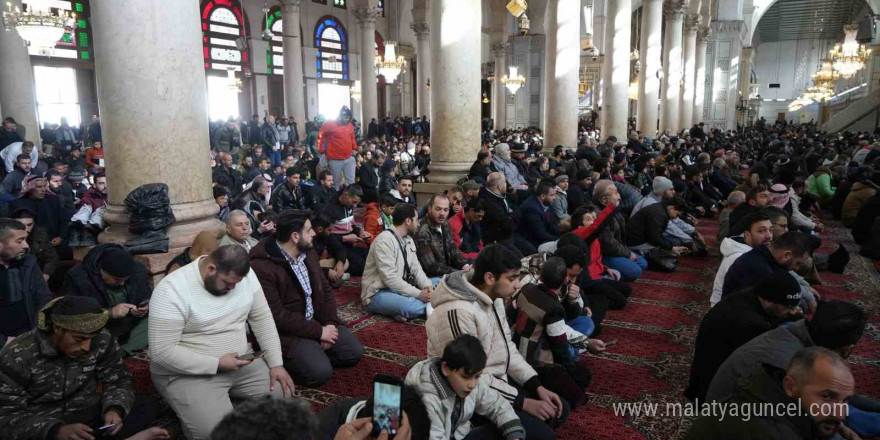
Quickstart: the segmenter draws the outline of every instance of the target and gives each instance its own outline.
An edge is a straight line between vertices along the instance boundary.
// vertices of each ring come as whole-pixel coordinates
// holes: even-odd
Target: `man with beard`
[[[29,208],[37,215],[36,225],[45,229],[51,239],[52,245],[58,247],[67,239],[70,219],[64,212],[60,198],[49,193],[47,180],[42,176],[30,175],[25,179],[22,190],[22,197],[12,201],[9,207],[10,212],[22,207]]]
[[[713,306],[721,300],[724,280],[729,269],[738,258],[756,246],[769,244],[773,238],[772,224],[770,219],[764,212],[755,212],[742,219],[747,225],[747,230],[740,236],[724,238],[720,245],[720,249],[723,259],[716,273],[710,303]]]
[[[52,297],[35,257],[28,254],[29,246],[27,242],[28,233],[25,225],[17,220],[0,218],[0,279],[4,288],[0,290],[0,327],[0,344],[6,345],[20,335],[34,328],[37,323],[37,313]]]
[[[517,215],[517,233],[537,248],[543,243],[556,241],[560,235],[558,224],[559,220],[551,206],[557,197],[555,186],[547,182],[540,182],[535,189],[535,194],[525,200],[518,210]]]
[[[283,365],[283,353],[273,317],[255,272],[251,268],[247,252],[241,246],[220,246],[208,256],[203,256],[163,278],[154,291],[150,304],[149,337],[152,380],[158,391],[177,413],[188,440],[206,440],[215,426],[233,407],[230,398],[243,399],[257,398],[269,394],[276,398],[293,396],[294,384]],[[247,337],[248,325],[262,350],[251,354]]]
[[[321,268],[318,254],[314,251],[313,240],[316,234],[306,211],[292,211],[283,212],[277,220],[275,236],[263,239],[250,253],[252,267],[262,286],[280,336],[284,366],[296,382],[313,387],[322,385],[332,377],[334,367],[352,367],[360,360],[364,351],[363,346],[338,316],[336,303],[330,286]]]
[[[805,260],[809,258],[810,242],[808,235],[799,232],[791,231],[775,237],[769,244],[757,246],[740,257],[731,265],[725,276],[722,288],[722,299],[727,296],[737,291],[753,285],[765,276],[777,270],[796,271]]]
[[[698,418],[687,434],[684,440],[719,439],[751,439],[774,440],[803,439],[829,439],[839,434],[844,439],[859,439],[857,435],[844,424],[848,405],[847,401],[854,393],[855,381],[845,361],[833,351],[820,347],[808,347],[797,351],[786,371],[769,365],[739,381],[735,397],[730,403],[743,407],[785,408],[789,409],[745,417],[728,415],[722,418],[715,414]]]
[[[413,178],[409,176],[403,176],[399,178],[396,189],[390,191],[389,194],[402,203],[415,205],[418,206],[415,195],[412,191],[413,189]]]
[[[725,298],[708,312],[701,321],[695,342],[694,357],[690,372],[689,384],[685,392],[686,397],[693,400],[705,401],[708,390],[715,373],[721,365],[734,351],[754,338],[788,321],[799,319],[803,315],[800,307],[801,293],[799,284],[787,271],[779,270],[761,278],[754,286]]]
[[[447,220],[450,213],[450,203],[448,198],[442,194],[435,194],[428,203],[426,221],[420,225],[415,236],[416,247],[419,261],[427,276],[432,277],[439,277],[460,270],[466,270],[470,268],[465,258],[455,244],[450,226]]]
[[[336,183],[336,189],[355,182],[356,167],[353,152],[357,150],[351,111],[348,107],[343,106],[339,113],[337,120],[324,122],[318,136],[317,147],[319,153],[326,155],[328,166]]]
[[[0,196],[14,198],[18,196],[21,190],[24,179],[32,174],[31,160],[30,156],[21,153],[16,159],[15,168],[7,174],[0,185]]]

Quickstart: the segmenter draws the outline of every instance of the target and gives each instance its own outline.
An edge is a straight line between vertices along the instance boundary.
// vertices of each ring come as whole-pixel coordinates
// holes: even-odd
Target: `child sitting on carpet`
[[[525,439],[526,434],[519,418],[510,403],[484,381],[479,380],[481,374],[486,365],[487,357],[479,339],[471,335],[464,334],[451,341],[444,349],[442,358],[434,358],[419,362],[409,372],[405,380],[406,384],[417,388],[422,394],[422,400],[427,409],[430,420],[430,439],[435,440],[455,439],[472,440],[495,438],[500,434],[508,440]],[[472,428],[471,420],[473,416],[482,416],[491,422]]]

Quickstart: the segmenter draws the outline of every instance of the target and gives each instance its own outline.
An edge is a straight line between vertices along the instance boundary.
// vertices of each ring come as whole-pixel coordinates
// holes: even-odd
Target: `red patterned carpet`
[[[659,403],[662,407],[668,402],[684,402],[682,393],[687,381],[695,334],[701,318],[708,309],[708,298],[719,257],[714,249],[708,259],[682,258],[676,273],[646,272],[640,280],[633,284],[634,292],[626,310],[608,312],[601,339],[618,341],[605,355],[582,357],[581,362],[587,363],[593,374],[589,402],[572,413],[570,419],[558,432],[560,439],[650,439],[665,440],[679,438],[686,432],[691,420],[679,417],[618,416],[612,404],[623,402],[642,402]],[[426,334],[421,324],[396,323],[385,318],[369,315],[360,304],[360,288],[356,282],[343,286],[337,293],[340,314],[367,348],[362,362],[354,368],[338,369],[329,383],[317,389],[297,387],[298,394],[318,407],[342,398],[369,396],[374,373],[384,373],[403,377],[412,365],[426,356]],[[869,328],[850,361],[859,393],[880,397],[880,275],[872,262],[851,251],[853,258],[843,275],[821,272],[824,283],[818,290],[827,298],[855,301],[871,316]],[[854,247],[848,232],[839,228],[831,228],[825,235],[827,245],[819,251],[829,254],[840,241],[852,251]],[[698,227],[713,248],[717,227],[714,222],[704,221]]]

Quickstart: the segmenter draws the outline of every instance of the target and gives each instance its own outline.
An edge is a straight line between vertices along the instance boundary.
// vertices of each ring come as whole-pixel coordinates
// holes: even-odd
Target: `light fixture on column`
[[[527,10],[528,6],[525,0],[511,0],[506,6],[507,10],[515,17],[518,18]]]
[[[844,26],[844,30],[846,34],[844,42],[835,46],[829,53],[833,61],[833,68],[839,72],[843,78],[850,78],[857,72],[864,67],[871,51],[856,41],[856,35],[858,31],[858,25],[853,24]]]
[[[628,97],[630,100],[637,101],[638,99],[638,79],[636,78],[637,79],[633,79],[629,85],[628,90]]]
[[[426,83],[426,87],[429,91],[431,87],[430,80],[431,79],[427,79]]]
[[[361,97],[362,88],[361,87],[361,81],[359,80],[355,80],[353,85],[350,90],[351,98],[357,101],[360,101]]]
[[[518,74],[518,66],[509,66],[509,75],[506,75],[501,78],[501,83],[505,85],[505,86],[511,94],[516,94],[519,88],[523,86],[525,82],[525,78]]]
[[[271,41],[274,36],[270,28],[271,27],[269,21],[269,15],[270,9],[265,2],[262,10],[264,13],[264,18],[265,28],[260,37],[265,41]]]
[[[14,7],[7,2],[7,11],[3,11],[3,20],[7,31],[15,29],[23,40],[27,42],[29,46],[35,47],[40,55],[52,55],[55,46],[65,33],[72,30],[74,23],[73,15],[66,12],[60,11],[52,13],[51,8],[52,2],[48,0],[29,0],[24,13],[18,6]]]
[[[482,93],[482,103],[484,104],[488,104],[490,101],[486,94],[487,93]]]
[[[235,72],[236,68],[231,66],[227,67],[227,87],[232,91],[236,93],[241,93],[242,89],[242,81],[236,77]]]
[[[385,41],[384,57],[377,55],[375,58],[375,67],[378,75],[384,76],[387,83],[393,84],[399,74],[405,72],[407,62],[403,56],[395,56],[396,54],[395,48],[397,43],[392,41]]]

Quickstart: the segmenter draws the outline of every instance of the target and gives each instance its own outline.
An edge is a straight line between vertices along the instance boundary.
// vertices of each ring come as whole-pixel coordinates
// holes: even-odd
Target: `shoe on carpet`
[[[840,244],[837,250],[830,255],[828,261],[828,267],[830,271],[840,274],[842,274],[850,260],[850,256],[849,253],[844,246]]]
[[[395,315],[391,318],[396,322],[400,323],[404,323],[408,321],[404,316],[400,315]]]

